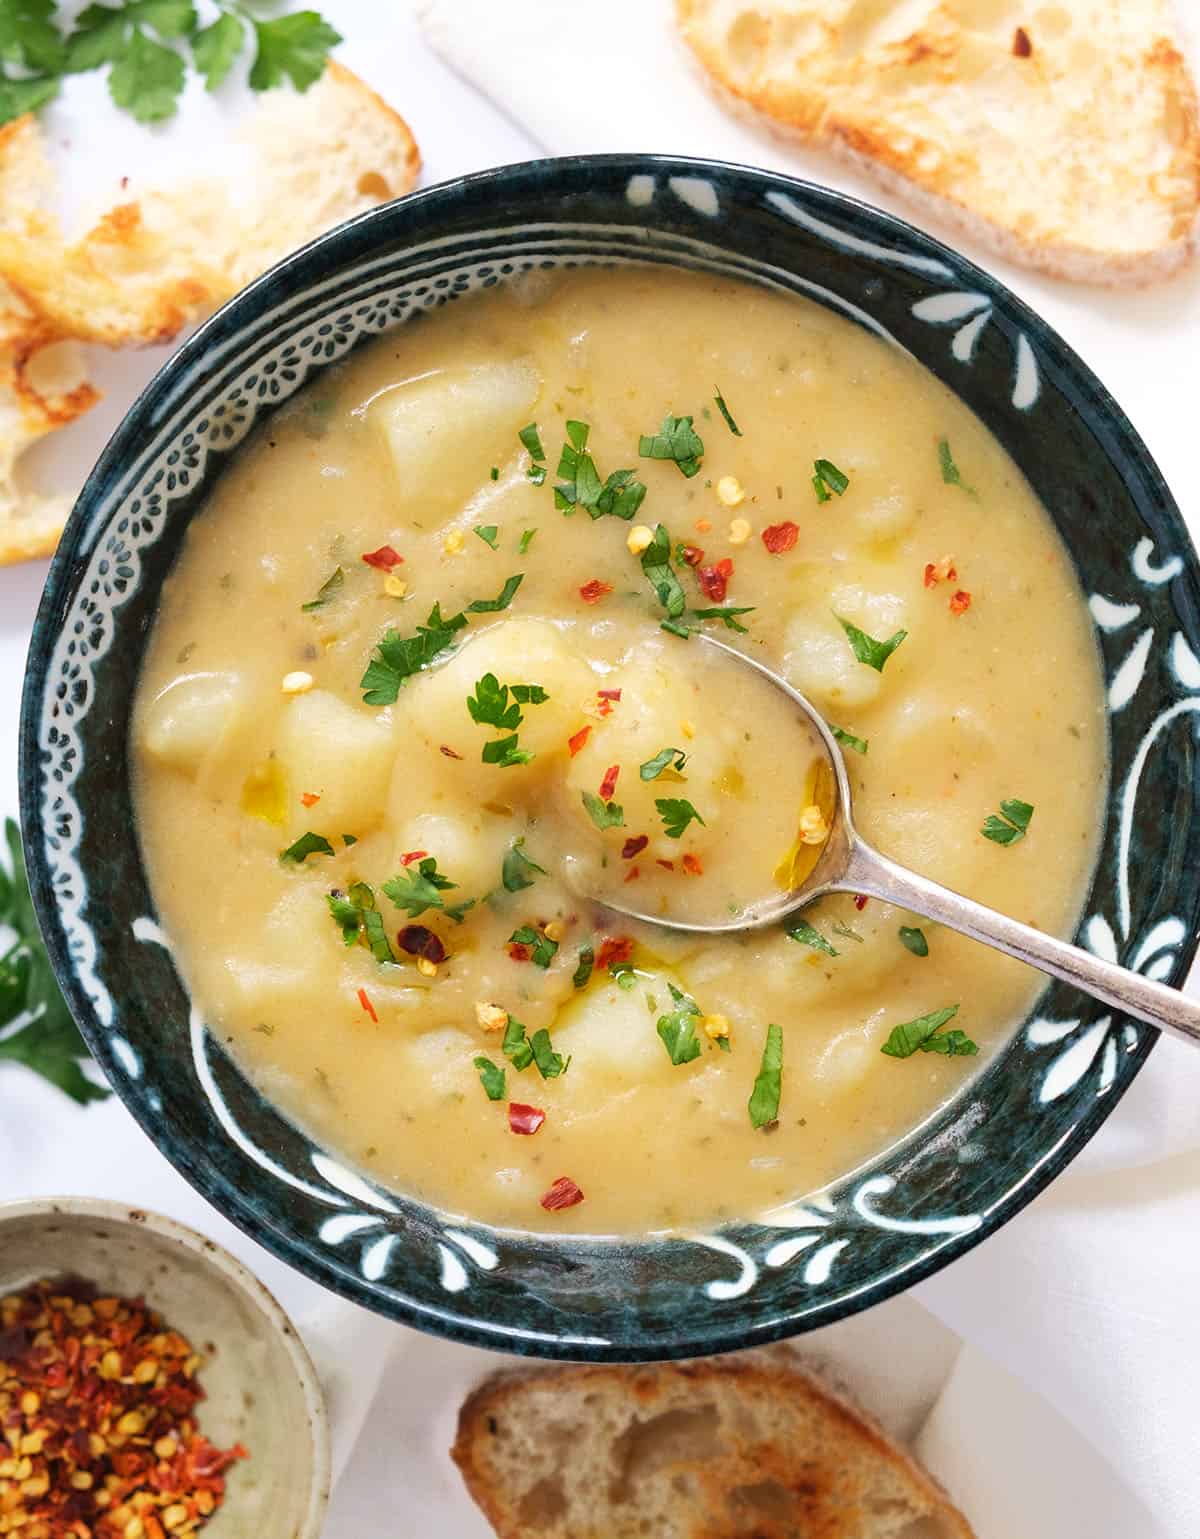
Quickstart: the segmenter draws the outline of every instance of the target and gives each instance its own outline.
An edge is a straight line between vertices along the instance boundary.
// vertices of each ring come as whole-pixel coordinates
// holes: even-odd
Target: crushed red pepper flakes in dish
[[[440,963],[446,960],[447,952],[442,940],[429,928],[415,923],[404,927],[398,932],[397,939],[399,946],[405,953],[419,957],[434,963]]]
[[[951,613],[956,616],[963,614],[968,610],[971,604],[971,593],[963,590],[957,590],[951,598],[948,606]]]
[[[506,949],[511,959],[517,962],[529,962],[532,956],[532,946],[522,942],[509,942]]]
[[[615,964],[628,963],[632,958],[634,942],[632,937],[609,937],[604,939],[597,953],[595,965],[601,971]]]
[[[405,867],[428,857],[428,852],[424,850],[414,850],[400,855],[400,864]]]
[[[866,895],[860,894],[855,896],[854,903],[856,910],[861,911],[867,906],[868,898]]]
[[[769,526],[762,531],[761,539],[768,552],[772,554],[783,554],[795,547],[799,534],[799,526],[791,521],[785,521],[778,524]]]
[[[320,799],[320,795],[308,792],[303,792],[300,797],[301,804],[305,807],[309,808],[316,804]]]
[[[571,1178],[563,1176],[556,1179],[540,1200],[540,1205],[547,1211],[555,1211],[568,1208],[578,1204],[584,1200],[584,1193]]]
[[[535,1134],[547,1118],[544,1110],[526,1104],[511,1102],[508,1108],[509,1127],[514,1134],[529,1135]]]
[[[701,861],[695,854],[687,853],[682,856],[682,864],[684,871],[693,876],[699,876],[703,874],[703,866]]]
[[[954,556],[946,555],[937,562],[926,564],[924,571],[924,585],[928,588],[936,587],[940,581],[956,581],[957,575]]]
[[[675,867],[673,860],[663,858],[659,858],[655,861],[659,866],[670,871],[674,871]]]
[[[728,582],[734,571],[734,564],[731,558],[725,557],[713,565],[701,567],[697,572],[697,580],[705,596],[718,603],[723,601],[727,596]]]
[[[398,565],[403,563],[404,558],[389,545],[383,545],[376,550],[361,554],[363,562],[375,568],[389,573]]]
[[[449,758],[457,760],[462,760],[463,756],[448,745],[442,744],[439,749],[440,753]]]
[[[614,794],[620,769],[619,765],[613,765],[607,767],[599,788],[599,797],[606,802],[611,800]]]
[[[202,1360],[185,1338],[169,1328],[143,1300],[102,1296],[84,1280],[40,1281],[0,1301],[0,1532],[24,1539],[159,1539],[195,1532],[220,1506],[225,1496],[225,1470],[248,1453],[241,1444],[222,1452],[199,1432],[193,1411],[205,1395],[195,1376]]]
[[[629,869],[624,878],[624,882],[628,883],[639,878],[640,870],[638,866],[634,865]]]
[[[601,689],[597,691],[598,698],[604,701],[615,702],[619,702],[622,696],[622,692],[620,688],[615,689]]]
[[[649,840],[648,836],[640,835],[626,839],[622,847],[621,854],[623,859],[632,859],[647,847]]]
[[[568,746],[571,757],[576,756],[585,745],[590,735],[591,729],[590,725],[586,725],[568,739]]]
[[[378,1023],[378,1017],[374,1007],[365,989],[360,987],[357,991],[357,997],[361,1007],[369,1016],[373,1022]]]
[[[590,604],[594,604],[613,592],[613,585],[598,579],[593,579],[579,587],[579,594],[583,601]]]

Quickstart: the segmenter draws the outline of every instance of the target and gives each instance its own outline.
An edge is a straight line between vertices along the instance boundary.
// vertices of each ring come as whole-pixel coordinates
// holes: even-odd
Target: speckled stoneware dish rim
[[[331,1445],[328,1410],[316,1368],[294,1323],[267,1287],[249,1269],[218,1242],[167,1215],[116,1200],[60,1195],[0,1202],[0,1252],[2,1256],[5,1230],[14,1223],[60,1218],[102,1221],[129,1232],[131,1246],[141,1245],[141,1235],[150,1234],[184,1250],[218,1273],[229,1290],[252,1306],[286,1354],[302,1396],[310,1438],[308,1466],[310,1492],[305,1518],[289,1539],[321,1539],[332,1482]],[[63,1258],[64,1275],[72,1271],[69,1258]],[[164,1294],[170,1294],[170,1278],[161,1286]]]
[[[611,1361],[677,1358],[765,1343],[830,1323],[923,1280],[1016,1215],[1087,1143],[1137,1073],[1158,1035],[1054,985],[968,1092],[865,1167],[761,1220],[624,1242],[589,1235],[555,1237],[491,1228],[397,1197],[342,1166],[254,1096],[191,1019],[196,1090],[222,1102],[204,1145],[170,1127],[162,1102],[171,1092],[115,1027],[74,852],[87,831],[72,790],[88,766],[72,734],[109,648],[125,643],[115,616],[128,599],[105,559],[133,585],[158,536],[140,536],[187,487],[189,469],[241,441],[249,427],[229,425],[291,394],[315,370],[408,316],[524,268],[598,263],[662,261],[810,294],[909,349],[1012,449],[1044,401],[1062,416],[1037,467],[1015,455],[1038,489],[1085,449],[1078,495],[1094,483],[1119,493],[1119,519],[1067,544],[1078,564],[1104,565],[1104,589],[1088,597],[1105,672],[1113,755],[1131,732],[1139,746],[1114,762],[1101,861],[1114,845],[1114,871],[1094,879],[1078,933],[1094,949],[1178,985],[1194,956],[1200,919],[1200,838],[1192,740],[1175,744],[1179,765],[1151,752],[1170,724],[1200,712],[1200,569],[1181,516],[1145,445],[1093,372],[1028,306],[983,270],[922,231],[841,193],[750,167],[673,156],[607,155],[521,163],[442,184],[358,217],[297,253],[234,299],[188,341],[136,401],[88,481],[52,565],[34,633],[22,712],[22,817],[34,899],[55,970],[92,1050],[137,1119],[182,1174],[249,1234],[304,1274],[379,1313],[458,1340],[533,1356]],[[167,940],[146,911],[133,924],[140,972],[170,966]],[[66,620],[84,613],[88,578],[99,618],[94,661],[74,659]],[[1158,861],[1145,862],[1132,808],[1148,784],[1165,802],[1154,824]],[[1001,1176],[970,1165],[1002,1127]],[[807,276],[765,260],[791,241],[805,255]],[[391,263],[392,285],[384,297],[350,285]],[[1133,922],[1131,884],[1147,887],[1159,908]],[[270,1118],[271,1152],[254,1146],[245,1123]],[[555,246],[554,260],[501,260],[502,255]],[[870,312],[841,292],[864,274]],[[171,415],[172,455],[153,449]],[[419,278],[440,268],[457,257],[456,277]],[[324,323],[317,299],[338,290]]]

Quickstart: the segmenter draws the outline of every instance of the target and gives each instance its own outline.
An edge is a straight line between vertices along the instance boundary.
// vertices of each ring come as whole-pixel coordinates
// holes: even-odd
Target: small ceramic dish
[[[0,1204],[0,1295],[14,1293],[38,1279],[68,1276],[89,1280],[104,1294],[144,1298],[205,1357],[199,1378],[206,1395],[197,1412],[202,1433],[219,1448],[242,1442],[250,1456],[230,1470],[225,1501],[203,1530],[208,1539],[320,1539],[330,1480],[329,1432],[321,1389],[311,1361],[292,1324],[270,1293],[238,1262],[214,1242],[167,1218],[112,1202],[72,1198]]]
[[[181,349],[132,408],[87,484],[52,566],[31,649],[21,727],[23,823],[34,897],[54,967],[84,1034],[116,1090],[169,1159],[227,1215],[300,1270],[369,1308],[430,1330],[514,1352],[600,1361],[681,1356],[751,1346],[824,1324],[918,1282],[1004,1223],[1061,1170],[1101,1123],[1144,1061],[1156,1035],[1055,983],[993,1061],[941,1112],[865,1166],[759,1222],[632,1240],[550,1237],[489,1229],[380,1189],[340,1164],[260,1095],[193,1010],[157,920],[135,832],[126,737],[138,670],[163,583],[192,519],[237,445],[280,404],[359,344],[438,306],[528,270],[645,263],[716,273],[808,297],[910,352],[971,407],[1022,467],[1059,527],[1087,595],[1106,676],[1111,770],[1100,857],[1078,932],[1084,945],[1162,980],[1183,981],[1200,923],[1200,787],[1195,770],[1195,718],[1200,709],[1200,570],[1177,508],[1139,437],[1098,380],[1047,325],[987,273],[915,229],[846,197],[783,177],[713,162],[640,155],[546,161],[504,168],[438,187],[366,214],[298,253],[236,298]]]

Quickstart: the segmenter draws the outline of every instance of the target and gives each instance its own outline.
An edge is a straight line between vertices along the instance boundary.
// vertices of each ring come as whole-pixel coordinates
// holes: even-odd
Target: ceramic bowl
[[[231,1469],[224,1503],[204,1530],[207,1539],[320,1539],[330,1480],[329,1434],[322,1394],[313,1365],[292,1324],[269,1292],[239,1262],[213,1242],[170,1219],[117,1203],[87,1199],[64,1198],[0,1204],[0,1295],[17,1292],[35,1280],[71,1275],[94,1283],[102,1294],[144,1298],[206,1358],[199,1377],[206,1394],[197,1414],[202,1432],[219,1448],[242,1442],[251,1456]]]
[[[1077,565],[1106,669],[1112,770],[1101,855],[1079,932],[1084,945],[1162,980],[1183,981],[1200,918],[1200,844],[1194,738],[1200,703],[1200,593],[1196,560],[1177,509],[1145,447],[1099,381],[1042,321],[992,277],[915,229],[850,199],[791,179],[722,164],[642,155],[533,162],[452,182],[359,217],[295,255],[236,298],[181,349],[135,404],[89,480],[53,563],[32,644],[22,718],[23,818],[34,896],[55,968],[83,1032],[114,1087],[160,1148],[224,1213],[301,1271],[373,1310],[464,1340],[547,1357],[626,1359],[678,1356],[752,1345],[828,1323],[925,1278],[1013,1216],[1093,1135],[1151,1050],[1156,1034],[1054,984],[998,1057],[947,1107],[894,1149],[764,1224],[625,1243],[494,1231],[385,1192],[340,1164],[263,1100],[192,1011],[155,912],[133,827],[127,734],[138,669],[162,585],[190,521],[244,436],[306,382],[361,343],[436,307],[530,269],[647,263],[713,272],[809,297],[911,352],[976,412],[1021,466],[1053,515]]]

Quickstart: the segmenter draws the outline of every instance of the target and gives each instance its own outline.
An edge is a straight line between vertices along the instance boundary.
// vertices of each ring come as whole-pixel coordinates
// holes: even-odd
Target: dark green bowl
[[[754,1345],[828,1323],[925,1278],[1010,1218],[1072,1158],[1108,1114],[1152,1047],[1156,1035],[1055,983],[1003,1053],[949,1107],[902,1143],[771,1226],[745,1222],[710,1234],[635,1242],[497,1232],[385,1193],[341,1167],[264,1101],[195,1016],[158,927],[134,828],[127,741],[134,688],[160,590],[191,518],[247,432],[328,363],[415,314],[528,269],[647,263],[702,269],[809,296],[906,348],[971,406],[1019,463],[1055,518],[1088,595],[1107,674],[1112,778],[1101,856],[1080,931],[1084,945],[1155,977],[1181,983],[1196,946],[1200,884],[1194,733],[1200,698],[1197,562],[1177,509],[1145,447],[1101,384],[1051,330],[993,278],[911,227],[831,191],[745,168],[647,155],[542,161],[469,177],[372,211],[314,243],[244,291],[181,349],[134,405],[87,483],[52,566],[31,647],[21,729],[23,822],[33,893],[54,966],[85,1036],[116,1090],[166,1156],[223,1212],[300,1271],[372,1309],[438,1333],[535,1356],[600,1359],[666,1358]]]

